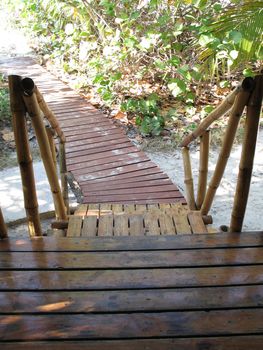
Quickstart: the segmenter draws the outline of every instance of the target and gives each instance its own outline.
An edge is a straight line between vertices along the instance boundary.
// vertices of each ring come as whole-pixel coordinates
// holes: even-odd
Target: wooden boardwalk
[[[9,240],[0,240],[0,348],[4,350],[14,349],[23,350],[43,349],[70,350],[82,349],[95,350],[141,350],[145,349],[188,350],[206,349],[213,350],[261,350],[263,342],[263,311],[262,307],[263,293],[263,231],[253,233],[146,237],[84,238],[48,238]]]
[[[16,58],[0,63],[0,71],[6,74],[16,74],[31,77],[35,82],[45,99],[56,116],[66,137],[66,159],[68,168],[81,191],[83,196],[82,203],[136,203],[140,204],[185,202],[184,197],[175,184],[171,182],[167,175],[142,152],[135,147],[122,130],[118,127],[105,115],[46,70],[29,58]]]

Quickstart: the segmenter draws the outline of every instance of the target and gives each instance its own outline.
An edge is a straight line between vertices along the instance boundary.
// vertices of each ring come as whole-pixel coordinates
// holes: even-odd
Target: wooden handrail
[[[242,84],[238,86],[222,101],[220,105],[207,116],[200,124],[195,131],[194,130],[191,134],[187,135],[180,145],[181,147],[185,147],[187,146],[194,140],[205,132],[214,121],[218,119],[226,113],[233,105],[235,101],[235,99],[237,95],[240,91],[249,91],[253,90],[254,82],[253,78],[248,77],[243,80]]]
[[[6,224],[5,223],[1,208],[0,206],[0,239],[3,239],[8,237],[8,233]]]
[[[21,81],[21,85],[23,94],[23,99],[26,106],[27,111],[31,119],[38,143],[42,159],[50,186],[53,197],[55,208],[56,214],[58,218],[62,220],[67,218],[67,212],[64,203],[55,167],[53,161],[52,155],[47,135],[41,114],[41,112],[34,89],[29,90],[29,78],[26,78]],[[31,84],[34,86],[34,83]]]

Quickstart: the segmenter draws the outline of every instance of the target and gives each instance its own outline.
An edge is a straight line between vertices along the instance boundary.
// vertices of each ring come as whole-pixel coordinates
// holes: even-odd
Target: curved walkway
[[[0,63],[0,71],[6,74],[15,74],[32,77],[50,107],[55,114],[66,137],[66,158],[68,169],[80,190],[82,194],[82,203],[140,203],[144,204],[157,203],[173,203],[178,202],[185,203],[185,199],[175,184],[170,180],[166,174],[129,140],[125,133],[101,112],[46,70],[30,58],[13,58]]]

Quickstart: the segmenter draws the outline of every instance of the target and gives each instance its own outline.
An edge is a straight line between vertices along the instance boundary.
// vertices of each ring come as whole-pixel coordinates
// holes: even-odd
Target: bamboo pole
[[[234,203],[231,217],[230,232],[241,232],[248,199],[250,185],[253,167],[254,156],[255,152],[258,129],[263,95],[263,75],[255,76],[255,88],[250,97],[247,108],[247,115],[245,127],[245,131],[239,168],[238,178],[234,200]]]
[[[60,142],[59,145],[59,158],[60,174],[61,182],[62,194],[65,206],[66,206],[67,214],[70,214],[69,204],[68,191],[67,172],[66,161],[65,148],[65,144],[64,142]]]
[[[229,119],[222,146],[217,162],[215,170],[213,175],[210,181],[201,209],[201,214],[205,215],[209,212],[215,195],[218,187],[220,183],[228,160],[230,155],[240,118],[247,103],[252,89],[254,84],[253,78],[252,81],[250,79],[250,89],[240,91],[236,97],[235,101],[230,113]]]
[[[23,81],[23,86],[25,93],[25,94],[29,95],[35,92],[38,104],[43,113],[49,122],[51,126],[55,131],[58,136],[63,143],[65,143],[65,138],[64,134],[59,125],[59,123],[55,115],[49,107],[45,101],[43,96],[38,89],[34,82],[31,78],[24,78]]]
[[[187,202],[189,206],[190,210],[196,210],[196,207],[194,195],[194,190],[193,181],[191,164],[189,152],[189,148],[187,147],[183,147],[182,150],[183,161],[185,178],[184,183],[185,183],[186,195]]]
[[[7,227],[5,223],[1,208],[0,206],[0,239],[3,239],[8,237]]]
[[[180,147],[185,147],[189,145],[189,143],[190,143],[198,137],[202,135],[214,121],[218,119],[226,113],[232,106],[235,100],[235,98],[238,93],[241,89],[241,86],[238,86],[226,97],[218,107],[214,110],[203,120],[195,131],[185,137],[185,139],[181,142]]]
[[[52,128],[50,126],[46,126],[46,131],[50,147],[51,152],[54,165],[57,174],[57,166],[56,151],[56,147],[54,141],[54,134]]]
[[[26,83],[24,87],[24,80],[21,81],[21,86],[23,90],[23,98],[28,112],[31,118],[39,146],[42,160],[44,165],[49,182],[53,197],[56,214],[58,218],[62,220],[67,218],[67,215],[60,188],[58,179],[54,165],[50,148],[48,139],[43,121],[41,116],[41,112],[33,89],[29,92],[28,86],[28,82],[29,78],[26,78]]]
[[[21,76],[11,75],[9,78],[10,104],[11,108],[15,142],[16,144],[17,158],[20,169],[24,199],[24,204],[28,221],[29,236],[38,236],[42,235],[41,226],[39,215],[35,183],[32,161],[28,139],[25,115],[26,113],[25,108],[21,94],[21,90],[20,86],[21,80]]]
[[[211,131],[207,130],[206,131],[200,138],[200,150],[199,169],[199,173],[198,184],[197,195],[196,204],[198,211],[201,207],[206,193],[207,183],[208,166],[209,152],[210,132]]]

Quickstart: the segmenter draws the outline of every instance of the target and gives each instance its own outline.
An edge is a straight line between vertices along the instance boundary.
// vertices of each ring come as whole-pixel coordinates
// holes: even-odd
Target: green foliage
[[[121,104],[121,109],[127,112],[136,117],[136,125],[138,125],[140,130],[143,135],[160,135],[160,133],[163,129],[164,125],[164,118],[161,116],[160,111],[158,104],[158,97],[154,94],[145,99],[129,99]]]
[[[7,86],[2,75],[0,75],[0,122],[3,121],[9,120],[10,112],[9,95]]]
[[[95,88],[96,92],[107,106],[116,105],[125,100],[122,108],[130,113],[137,114],[137,123],[144,134],[159,134],[165,122],[159,112],[158,99],[153,101],[147,96],[152,93],[142,86],[148,82],[159,87],[154,89],[159,95],[166,94],[172,99],[178,99],[192,106],[196,99],[195,85],[210,80],[221,81],[221,87],[225,87],[232,71],[238,69],[246,75],[253,75],[252,63],[262,58],[262,1],[180,0],[133,0],[68,0],[4,0],[10,3],[13,12],[17,14],[18,24],[27,29],[33,37],[37,48],[43,56],[61,67],[69,74],[75,74],[77,87],[89,86]]]

